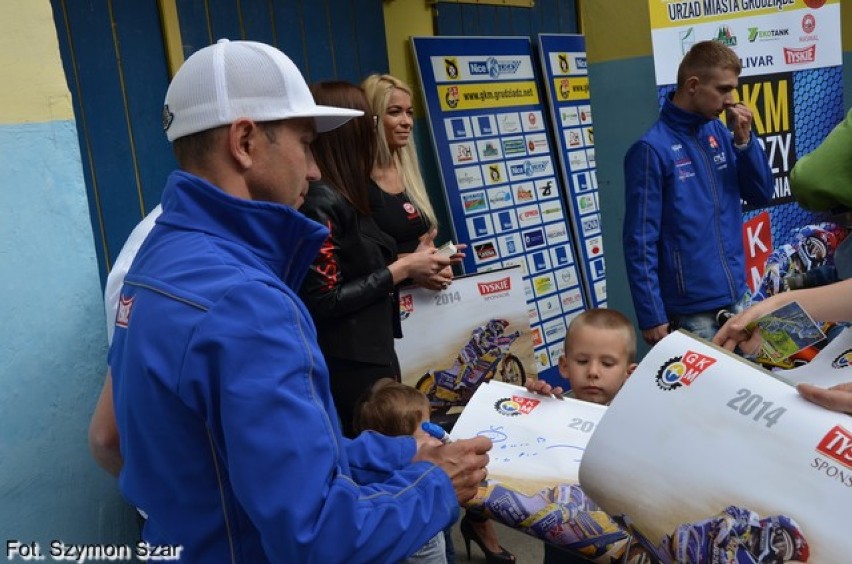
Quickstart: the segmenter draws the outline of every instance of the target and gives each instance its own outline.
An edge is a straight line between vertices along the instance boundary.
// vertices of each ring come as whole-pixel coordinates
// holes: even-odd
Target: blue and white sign
[[[553,154],[554,137],[549,135],[547,115],[536,77],[537,69],[528,38],[466,37],[414,37],[412,41],[434,146],[457,241],[469,244],[464,266],[467,274],[504,267],[521,266],[539,377],[564,385],[557,368],[566,321],[584,309],[582,281],[575,258],[582,255],[573,249],[573,230],[566,221],[571,215],[560,197],[560,181]],[[591,124],[583,122],[578,113],[576,128],[583,147],[583,163],[589,163],[585,141],[591,134]],[[597,212],[589,218],[597,220]]]
[[[597,204],[597,181],[595,168],[594,137],[584,36],[580,35],[554,34],[539,34],[539,51],[549,102],[548,106],[558,148],[560,174],[565,188],[574,240],[576,245],[586,298],[591,307],[606,307],[607,303],[604,257],[600,225],[600,215]]]

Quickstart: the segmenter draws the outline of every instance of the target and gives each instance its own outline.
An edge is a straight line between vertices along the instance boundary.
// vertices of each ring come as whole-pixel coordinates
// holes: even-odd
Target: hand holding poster
[[[847,525],[852,521],[852,424],[848,415],[827,411],[802,399],[794,388],[761,369],[711,345],[679,332],[668,336],[650,351],[603,416],[584,454],[579,474],[583,488],[605,511],[632,524],[645,540],[645,551],[666,562],[846,562],[852,547]]]

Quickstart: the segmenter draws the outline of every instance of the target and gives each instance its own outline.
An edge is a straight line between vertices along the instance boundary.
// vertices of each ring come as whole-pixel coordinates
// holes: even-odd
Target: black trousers
[[[352,438],[356,435],[353,424],[354,413],[363,396],[369,391],[374,382],[382,378],[389,377],[398,381],[400,371],[398,361],[391,364],[380,364],[359,362],[335,357],[325,357],[329,370],[331,391],[344,436]]]

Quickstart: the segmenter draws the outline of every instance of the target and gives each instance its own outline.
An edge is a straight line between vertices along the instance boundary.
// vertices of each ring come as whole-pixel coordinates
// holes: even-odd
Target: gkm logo
[[[832,368],[839,369],[847,368],[852,366],[852,349],[848,349],[835,358],[831,365]]]
[[[688,386],[692,384],[697,377],[704,371],[715,363],[716,359],[702,354],[691,351],[687,351],[684,355],[672,358],[663,365],[658,372],[656,378],[657,385],[663,390],[669,391],[678,388],[682,385]]]
[[[831,429],[825,436],[818,445],[816,449],[819,453],[849,468],[852,468],[852,433],[839,425]]]
[[[513,395],[511,398],[502,398],[496,401],[494,405],[495,410],[502,415],[510,417],[515,417],[524,414],[529,414],[539,405],[540,400]]]
[[[511,290],[511,277],[506,277],[497,281],[487,282],[482,282],[478,283],[478,289],[482,297],[498,293],[506,292]]]

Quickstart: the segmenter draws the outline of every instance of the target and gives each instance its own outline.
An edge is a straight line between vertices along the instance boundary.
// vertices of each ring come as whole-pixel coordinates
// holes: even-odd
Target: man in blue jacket
[[[683,328],[710,340],[718,329],[716,313],[723,309],[738,311],[747,305],[748,293],[745,278],[741,199],[754,206],[768,203],[773,193],[773,178],[765,153],[751,129],[753,115],[745,105],[735,103],[734,95],[742,65],[734,51],[717,41],[696,42],[679,65],[676,91],[664,104],[658,121],[631,147],[625,157],[626,207],[623,240],[628,277],[638,322],[646,343],[655,344],[674,328]],[[730,130],[719,119],[725,112]]]
[[[342,438],[329,390],[328,376],[311,318],[296,293],[328,231],[297,212],[310,182],[320,177],[309,146],[317,133],[334,128],[362,112],[316,105],[298,69],[281,51],[261,43],[222,40],[191,55],[176,74],[166,95],[162,122],[182,168],[170,175],[162,197],[162,214],[133,261],[120,295],[109,359],[122,462],[118,483],[125,498],[148,515],[137,556],[169,556],[190,563],[396,562],[412,553],[457,518],[458,504],[472,497],[484,476],[491,442],[483,437],[449,444],[367,433],[352,441]]]

